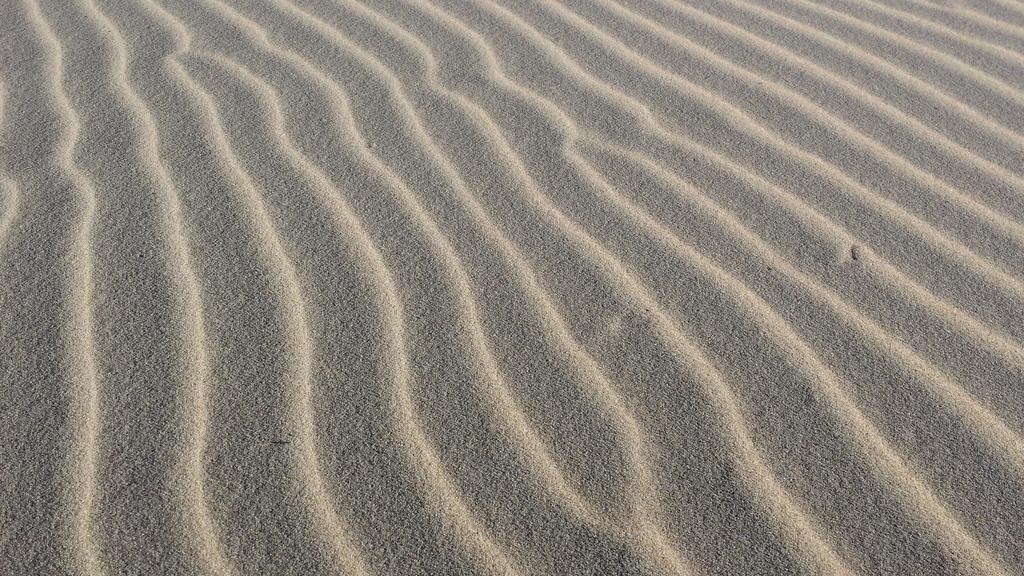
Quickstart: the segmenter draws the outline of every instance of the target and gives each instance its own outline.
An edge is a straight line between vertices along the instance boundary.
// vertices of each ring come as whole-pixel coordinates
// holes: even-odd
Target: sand
[[[4,0],[0,13],[0,575],[811,574],[1024,574],[1024,4],[1014,1],[836,0]]]

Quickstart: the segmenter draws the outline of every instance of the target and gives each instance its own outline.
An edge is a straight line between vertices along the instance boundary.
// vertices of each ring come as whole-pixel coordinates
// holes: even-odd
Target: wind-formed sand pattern
[[[1017,1],[836,0],[3,0],[0,14],[0,575],[802,574],[1024,574],[1024,4]]]

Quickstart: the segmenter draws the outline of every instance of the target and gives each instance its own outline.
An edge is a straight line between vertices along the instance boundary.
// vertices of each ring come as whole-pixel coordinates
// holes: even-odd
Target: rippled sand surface
[[[0,3],[0,575],[220,575],[1019,574],[1024,570],[1024,4],[1017,1],[729,0],[5,0]]]

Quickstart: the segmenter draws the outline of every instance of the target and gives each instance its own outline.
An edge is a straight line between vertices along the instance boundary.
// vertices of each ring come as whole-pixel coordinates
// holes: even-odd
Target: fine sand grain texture
[[[0,0],[0,576],[247,575],[867,575],[1024,574],[1024,2],[1006,0]]]

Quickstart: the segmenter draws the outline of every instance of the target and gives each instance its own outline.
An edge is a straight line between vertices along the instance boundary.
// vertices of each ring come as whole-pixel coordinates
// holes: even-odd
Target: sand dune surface
[[[1024,574],[1024,3],[1003,0],[4,0],[0,16],[0,575],[381,575]]]

